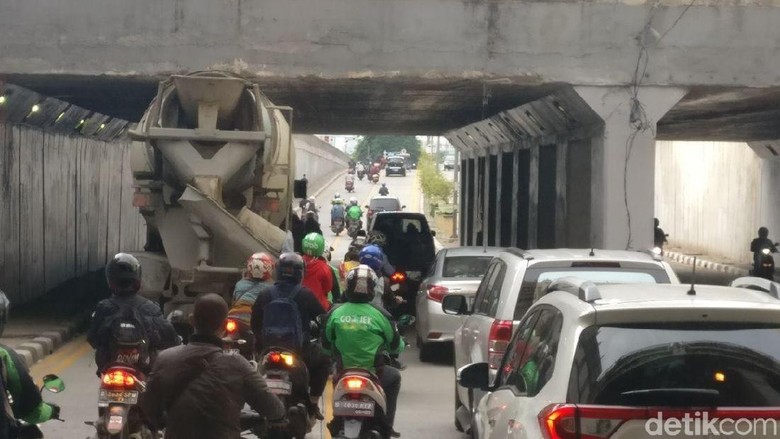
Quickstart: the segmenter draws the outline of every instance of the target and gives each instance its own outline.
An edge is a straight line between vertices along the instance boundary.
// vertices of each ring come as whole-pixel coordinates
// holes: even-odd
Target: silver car
[[[435,345],[453,341],[454,332],[461,326],[464,317],[448,315],[443,312],[441,303],[445,295],[453,294],[466,296],[467,301],[471,302],[492,258],[503,249],[495,247],[457,247],[443,249],[438,253],[435,261],[426,277],[421,284],[416,297],[417,333],[420,361],[433,361]]]

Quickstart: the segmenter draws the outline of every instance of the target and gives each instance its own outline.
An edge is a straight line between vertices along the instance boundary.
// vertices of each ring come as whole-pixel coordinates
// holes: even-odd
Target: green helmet
[[[310,233],[305,236],[302,241],[302,249],[304,254],[316,257],[320,257],[324,254],[325,246],[325,241],[323,236],[317,233]]]

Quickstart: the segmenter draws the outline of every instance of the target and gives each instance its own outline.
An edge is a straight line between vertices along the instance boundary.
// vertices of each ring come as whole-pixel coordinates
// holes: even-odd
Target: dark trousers
[[[309,372],[309,379],[310,395],[314,397],[321,397],[324,392],[330,372],[332,363],[330,357],[322,351],[321,347],[316,343],[310,343],[303,348],[303,360]]]
[[[379,378],[387,399],[387,411],[386,416],[388,425],[391,427],[394,425],[394,421],[401,384],[401,375],[399,370],[390,366],[383,366],[378,371]]]

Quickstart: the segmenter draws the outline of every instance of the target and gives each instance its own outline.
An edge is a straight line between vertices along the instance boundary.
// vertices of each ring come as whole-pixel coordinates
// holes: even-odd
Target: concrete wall
[[[132,204],[132,178],[128,161],[128,144],[124,142],[109,143],[97,140],[43,132],[36,128],[0,123],[0,248],[0,287],[15,305],[32,299],[63,282],[105,265],[106,259],[117,252],[141,249],[145,240],[145,223]]]
[[[318,138],[312,135],[294,135],[294,140],[296,151],[296,163],[295,178],[301,178],[305,173],[309,182],[309,192],[319,189],[318,185],[324,183],[336,173],[342,171],[346,171],[350,157],[340,150]]]
[[[749,243],[756,236],[758,227],[765,225],[770,228],[770,237],[776,240],[780,237],[780,216],[778,210],[780,191],[780,167],[778,163],[760,159],[746,143],[706,142],[679,142],[661,141],[656,144],[655,212],[672,245],[679,246],[690,252],[702,252],[723,256],[735,262],[748,264],[750,260]]]
[[[211,68],[234,68],[248,74],[285,77],[314,75],[326,78],[363,78],[404,76],[475,78],[508,77],[519,83],[564,82],[583,85],[626,84],[633,79],[638,53],[637,37],[651,20],[646,39],[651,59],[642,81],[645,85],[721,85],[772,86],[780,83],[780,52],[776,50],[780,9],[777,1],[698,2],[687,10],[690,2],[677,0],[660,2],[661,6],[651,12],[648,0],[562,2],[419,0],[272,0],[250,2],[239,0],[73,0],[61,3],[44,0],[3,0],[0,16],[0,73],[40,73],[147,76]]]

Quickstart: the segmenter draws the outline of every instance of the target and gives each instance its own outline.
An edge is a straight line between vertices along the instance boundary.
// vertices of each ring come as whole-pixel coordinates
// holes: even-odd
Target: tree
[[[419,141],[413,136],[364,136],[359,141],[353,156],[357,161],[373,161],[379,158],[386,150],[388,153],[399,152],[404,149],[410,154],[411,161],[416,163],[419,159],[421,149]]]
[[[417,170],[417,175],[419,179],[421,189],[425,197],[428,201],[433,203],[442,202],[446,203],[452,194],[454,187],[453,182],[447,180],[439,170],[431,155],[424,152],[420,159]]]

